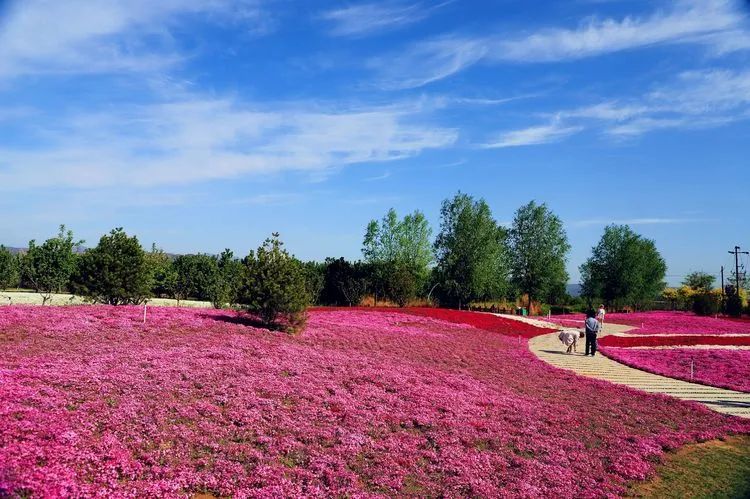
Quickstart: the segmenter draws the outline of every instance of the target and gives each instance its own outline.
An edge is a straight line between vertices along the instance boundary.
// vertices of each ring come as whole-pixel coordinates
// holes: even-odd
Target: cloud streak
[[[429,117],[412,105],[328,110],[310,106],[263,108],[231,99],[208,99],[195,97],[181,101],[117,108],[103,114],[83,114],[61,118],[55,126],[41,130],[34,147],[0,146],[0,190],[13,190],[53,186],[83,188],[98,188],[116,185],[145,187],[182,184],[290,171],[317,173],[353,164],[391,161],[415,156],[425,150],[451,146],[457,138],[456,130],[429,125]]]
[[[321,14],[320,18],[333,24],[329,32],[331,36],[360,37],[397,29],[423,20],[430,16],[438,9],[452,2],[452,0],[428,7],[420,3],[409,3],[389,1],[356,4],[341,8],[329,10]]]
[[[676,0],[669,11],[657,11],[646,17],[604,18],[587,18],[577,28],[548,28],[517,37],[481,36],[446,36],[417,43],[395,54],[370,60],[369,66],[378,72],[383,87],[393,89],[416,88],[451,76],[481,62],[487,64],[514,63],[548,63],[572,61],[605,54],[665,44],[695,44],[709,47],[715,55],[740,50],[750,49],[750,35],[744,27],[745,18],[732,0]]]

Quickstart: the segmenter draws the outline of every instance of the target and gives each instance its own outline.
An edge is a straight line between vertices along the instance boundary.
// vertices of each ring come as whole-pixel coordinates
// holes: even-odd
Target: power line
[[[735,260],[735,274],[736,290],[737,294],[741,288],[741,281],[742,277],[740,273],[740,266],[739,261],[742,254],[746,255],[750,255],[750,252],[746,251],[740,251],[741,248],[739,246],[735,246],[733,251],[729,251],[730,254],[734,254]]]

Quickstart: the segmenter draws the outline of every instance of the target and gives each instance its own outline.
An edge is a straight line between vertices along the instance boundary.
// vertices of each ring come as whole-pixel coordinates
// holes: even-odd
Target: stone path
[[[579,354],[567,354],[564,347],[558,338],[558,333],[551,333],[535,337],[529,340],[529,349],[540,359],[558,368],[571,370],[580,375],[624,385],[648,392],[665,394],[684,400],[699,402],[711,409],[721,413],[747,418],[750,418],[750,394],[688,382],[653,374],[626,366],[599,354],[594,357],[585,357],[582,353],[585,347],[585,340],[580,340],[578,344]],[[604,334],[622,334],[631,327],[612,324],[606,324]]]

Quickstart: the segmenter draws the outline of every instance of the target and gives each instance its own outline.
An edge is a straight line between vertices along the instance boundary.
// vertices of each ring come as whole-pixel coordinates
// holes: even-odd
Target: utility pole
[[[724,267],[722,264],[721,269],[721,293],[722,297],[723,297],[725,293],[724,274]]]
[[[740,246],[735,246],[733,251],[729,251],[730,254],[734,254],[735,258],[735,266],[736,288],[736,293],[739,293],[741,288],[740,283],[739,260],[739,255],[742,254],[750,255],[750,252],[746,251],[740,251]]]

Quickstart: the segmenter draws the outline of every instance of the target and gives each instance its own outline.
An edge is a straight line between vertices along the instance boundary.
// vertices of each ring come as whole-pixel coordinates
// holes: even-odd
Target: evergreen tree
[[[150,296],[151,286],[151,273],[143,250],[136,236],[128,237],[122,228],[116,228],[107,235],[102,236],[97,246],[85,252],[79,261],[77,273],[78,288],[82,294],[96,303],[104,303],[112,305],[140,304]]]

